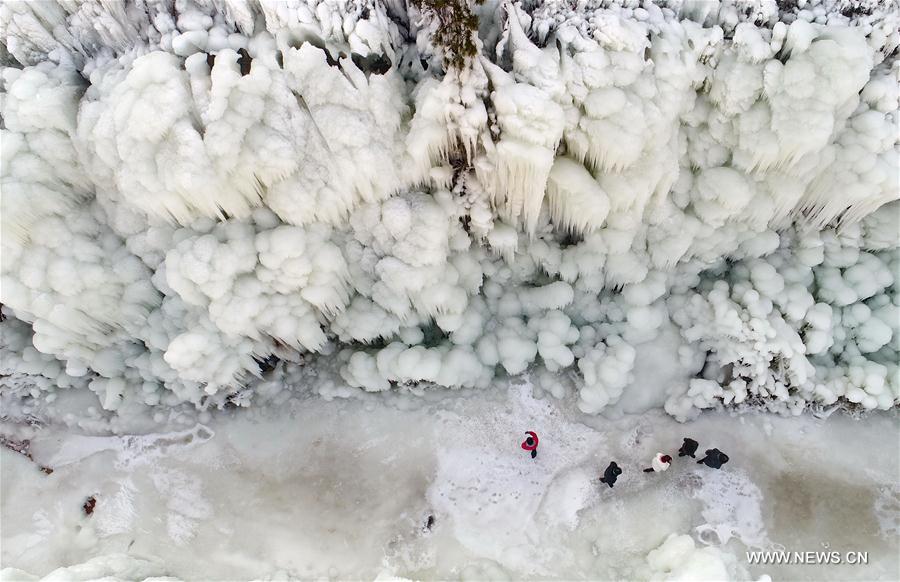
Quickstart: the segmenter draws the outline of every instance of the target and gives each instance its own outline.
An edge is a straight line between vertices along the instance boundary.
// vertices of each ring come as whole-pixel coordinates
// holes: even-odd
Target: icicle
[[[487,239],[493,251],[504,259],[508,263],[512,263],[518,246],[518,236],[516,230],[511,226],[501,223],[495,223],[492,231],[488,234]]]
[[[583,235],[594,231],[602,226],[610,210],[610,202],[607,195],[584,166],[566,157],[558,157],[554,163],[549,176],[547,188],[549,209],[552,220],[557,227],[572,233]]]

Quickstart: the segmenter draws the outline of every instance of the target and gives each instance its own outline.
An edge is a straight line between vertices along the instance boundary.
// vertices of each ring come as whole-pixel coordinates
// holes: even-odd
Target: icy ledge
[[[898,5],[891,1],[707,2],[586,2],[573,12],[567,2],[429,2],[176,0],[171,2],[5,2],[0,8],[2,52],[2,308],[0,389],[17,414],[93,422],[110,414],[157,417],[281,399],[284,389],[344,397],[382,391],[488,387],[495,379],[529,372],[538,387],[560,398],[573,397],[585,413],[662,407],[681,420],[705,408],[751,406],[792,413],[815,408],[888,409],[900,402],[898,293]],[[55,399],[86,388],[100,398],[74,411]]]

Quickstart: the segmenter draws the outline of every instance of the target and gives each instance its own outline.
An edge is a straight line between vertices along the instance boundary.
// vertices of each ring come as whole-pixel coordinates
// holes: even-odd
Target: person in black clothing
[[[600,481],[607,484],[611,489],[613,487],[618,477],[622,473],[622,469],[613,460],[606,469],[604,473],[604,477],[600,478]]]
[[[684,442],[679,450],[679,457],[686,456],[690,456],[691,458],[695,458],[695,453],[698,448],[698,442],[690,438],[683,438]]]
[[[729,458],[726,454],[716,448],[706,450],[705,457],[697,462],[699,464],[704,464],[709,467],[716,469],[720,469],[724,464],[728,462]]]

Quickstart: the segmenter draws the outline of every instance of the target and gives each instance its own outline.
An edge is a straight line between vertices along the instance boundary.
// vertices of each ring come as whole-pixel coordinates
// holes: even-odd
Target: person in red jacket
[[[527,431],[525,434],[529,436],[521,443],[521,448],[525,450],[530,451],[532,459],[536,458],[537,453],[537,449],[539,441],[538,437],[536,433],[532,431]]]

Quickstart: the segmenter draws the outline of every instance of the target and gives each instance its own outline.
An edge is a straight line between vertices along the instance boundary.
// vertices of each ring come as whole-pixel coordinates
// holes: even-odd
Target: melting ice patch
[[[172,448],[195,446],[211,439],[215,434],[208,427],[199,424],[190,429],[183,431],[161,434],[133,435],[120,437],[116,436],[95,436],[73,435],[67,438],[61,445],[59,450],[48,460],[49,466],[59,467],[78,462],[94,454],[105,451],[112,451],[116,453],[117,465],[124,466],[150,462],[152,458],[164,455]]]
[[[706,523],[696,528],[700,540],[705,544],[725,545],[734,537],[749,547],[761,548],[769,545],[762,515],[763,496],[760,490],[742,470],[719,470],[717,471],[704,471],[699,486],[694,493],[694,497],[702,502],[704,506],[702,513]]]
[[[879,523],[881,536],[886,539],[895,539],[900,538],[900,485],[894,484],[889,484],[882,486],[879,490],[879,494],[875,502],[875,514]]]

